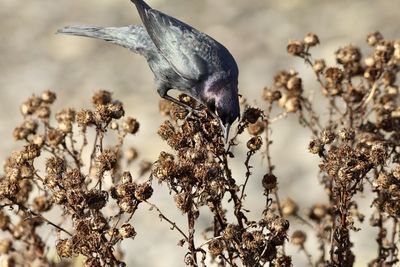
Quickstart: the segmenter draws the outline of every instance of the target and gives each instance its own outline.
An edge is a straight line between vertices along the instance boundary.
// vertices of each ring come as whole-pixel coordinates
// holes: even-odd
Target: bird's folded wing
[[[188,80],[197,81],[201,80],[203,76],[207,75],[209,70],[207,66],[208,57],[213,56],[208,53],[212,53],[210,38],[204,34],[199,32],[188,25],[157,10],[153,9],[138,9],[140,13],[143,22],[150,37],[163,56],[164,56],[174,69],[181,77]]]

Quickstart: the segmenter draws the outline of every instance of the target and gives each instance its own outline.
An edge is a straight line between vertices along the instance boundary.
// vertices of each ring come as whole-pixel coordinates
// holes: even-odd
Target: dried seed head
[[[280,99],[282,95],[280,91],[278,90],[272,90],[266,87],[265,87],[263,91],[263,98],[264,100],[272,103],[272,102],[277,101]]]
[[[180,94],[178,97],[179,101],[188,105],[191,107],[196,107],[197,102],[196,101],[196,100],[188,95],[184,94]]]
[[[257,231],[253,231],[255,232],[244,232],[242,235],[242,245],[247,249],[253,251],[258,251],[256,250],[263,246],[265,240],[264,236],[261,232]]]
[[[168,179],[169,177],[174,175],[177,170],[177,167],[174,161],[174,159],[173,155],[165,152],[161,152],[161,153],[158,160],[155,164],[153,164],[152,172],[153,176],[161,182]]]
[[[344,78],[344,75],[342,70],[338,68],[334,67],[330,67],[325,70],[325,77],[326,81],[330,84],[337,84],[341,83]]]
[[[28,160],[32,160],[40,156],[41,152],[40,148],[38,145],[34,144],[29,144],[24,147],[24,150],[23,150],[21,155],[23,159]]]
[[[188,116],[188,112],[190,112],[185,108],[181,106],[174,103],[172,103],[172,108],[170,112],[170,116],[174,121],[183,120]]]
[[[133,197],[135,191],[137,186],[136,184],[131,182],[127,182],[127,183],[120,184],[115,187],[115,192],[112,192],[112,197],[117,199],[122,198],[129,197]]]
[[[34,120],[30,119],[26,119],[22,124],[14,129],[13,136],[16,140],[20,140],[25,139],[30,135],[36,134],[36,133],[38,126],[37,122]]]
[[[65,203],[66,203],[67,199],[66,193],[63,191],[57,191],[53,193],[52,198],[52,202],[56,204],[61,205]]]
[[[346,141],[350,141],[354,139],[355,135],[355,133],[353,129],[346,128],[342,128],[339,132],[339,136],[342,140],[348,142]]]
[[[223,252],[224,248],[224,243],[219,239],[214,239],[208,243],[208,249],[210,253],[213,257],[215,257],[219,255]]]
[[[112,119],[120,119],[125,113],[122,103],[115,101],[115,102],[104,105],[96,105],[96,110],[94,114],[95,120],[96,120],[101,123],[110,123]]]
[[[282,212],[284,216],[289,216],[296,215],[298,211],[298,206],[294,200],[290,198],[286,198],[282,203]]]
[[[292,234],[291,240],[293,244],[298,246],[303,247],[305,242],[307,238],[307,236],[305,232],[298,230]]]
[[[375,45],[374,53],[374,59],[382,63],[387,63],[393,57],[394,49],[393,42],[384,40],[380,41]]]
[[[98,169],[101,173],[112,170],[117,166],[117,156],[115,152],[111,149],[105,149],[96,159],[96,164]]]
[[[46,120],[50,118],[51,112],[50,107],[41,105],[40,108],[39,106],[35,113],[38,117],[39,118],[43,120]]]
[[[122,183],[132,183],[133,180],[132,177],[131,173],[129,171],[125,171],[122,176]]]
[[[364,72],[363,77],[369,81],[375,81],[378,77],[380,73],[380,72],[377,68],[373,67],[369,67],[367,68],[366,68]]]
[[[65,186],[67,186],[67,188],[77,188],[81,186],[85,179],[85,176],[81,173],[79,169],[76,168],[71,170],[66,173],[63,180],[62,180]]]
[[[171,139],[174,135],[175,133],[175,129],[171,122],[168,119],[167,121],[163,121],[165,122],[161,124],[159,128],[158,133],[161,137],[163,140],[167,140]]]
[[[138,200],[142,201],[146,201],[147,200],[151,197],[153,192],[153,188],[152,188],[150,183],[144,183],[139,185],[138,185],[135,190],[135,196]]]
[[[125,115],[125,110],[124,112],[123,104],[122,103],[118,101],[113,101],[115,102],[106,105],[107,111],[108,109],[109,116],[113,119],[119,119]]]
[[[118,204],[121,210],[126,213],[131,213],[135,210],[135,206],[132,199],[129,197],[123,197]]]
[[[259,136],[254,136],[256,137],[252,137],[247,143],[247,147],[249,150],[254,152],[260,149],[263,143],[261,137]]]
[[[119,124],[115,121],[113,121],[109,124],[109,128],[113,130],[118,130],[119,128]]]
[[[87,207],[88,208],[94,210],[99,210],[106,206],[108,199],[108,194],[106,191],[102,191],[95,189],[93,189],[85,193],[85,200]]]
[[[139,130],[139,122],[135,119],[131,117],[129,117],[125,119],[122,124],[122,128],[125,133],[134,134]]]
[[[299,98],[294,96],[295,97],[290,96],[290,97],[281,98],[281,100],[283,104],[283,106],[288,113],[293,113],[297,112],[300,108],[301,107]]]
[[[75,121],[75,110],[70,108],[65,108],[56,114],[56,120],[59,122],[67,122],[71,123]]]
[[[361,58],[361,53],[358,47],[352,46],[353,45],[349,45],[342,48],[341,48],[335,52],[336,60],[339,64],[347,64],[352,63],[359,62]]]
[[[367,41],[368,45],[373,46],[375,46],[379,41],[383,40],[383,37],[381,33],[379,32],[372,32],[374,33],[369,33],[367,36]]]
[[[88,257],[85,261],[83,267],[101,267],[102,265],[100,259],[96,257]]]
[[[66,163],[64,160],[64,159],[57,157],[53,156],[55,157],[48,158],[46,161],[46,172],[49,174],[61,175],[66,169]]]
[[[302,41],[296,40],[292,40],[294,41],[289,41],[288,45],[287,46],[287,51],[290,55],[295,56],[301,56],[305,51],[304,43]]]
[[[72,133],[73,125],[72,127],[72,122],[68,121],[63,121],[58,123],[58,129],[62,132],[66,134],[71,133]]]
[[[62,239],[57,242],[56,247],[57,254],[62,258],[70,258],[73,254],[73,245],[72,240],[68,239]]]
[[[326,66],[325,60],[321,59],[316,59],[318,60],[315,60],[313,64],[313,68],[316,73],[322,73],[324,70]]]
[[[45,212],[51,209],[52,206],[51,203],[50,199],[45,196],[38,196],[33,199],[33,204],[32,206],[33,210],[37,211],[38,212]]]
[[[315,154],[321,154],[324,150],[324,143],[319,139],[313,139],[309,144],[308,148],[310,153]]]
[[[265,190],[269,192],[277,187],[277,177],[271,173],[266,173],[268,174],[265,174],[262,180],[262,184]]]
[[[177,194],[174,198],[176,205],[183,213],[187,213],[190,209],[191,207],[191,203],[188,195],[186,192],[182,192],[182,193]]]
[[[229,223],[223,232],[222,231],[222,236],[224,240],[238,240],[241,238],[243,231],[243,229],[237,225],[230,224]]]
[[[44,182],[45,185],[51,189],[53,189],[58,185],[58,181],[57,181],[59,177],[59,176],[52,174],[48,175],[46,175],[43,182]]]
[[[280,255],[282,256],[278,256],[275,261],[276,263],[275,267],[290,267],[294,266],[292,264],[292,260],[290,256],[284,255]]]
[[[311,47],[315,46],[320,43],[318,36],[314,33],[309,33],[305,36],[304,41],[304,43],[309,46]]]
[[[22,115],[26,116],[27,115],[31,115],[36,112],[36,111],[40,106],[42,102],[42,99],[38,97],[34,96],[31,96],[27,101],[22,104],[20,108]]]
[[[400,180],[400,166],[399,164],[397,165],[393,168],[393,173],[392,173],[394,177],[398,180]]]
[[[279,216],[274,216],[270,218],[267,218],[268,222],[268,229],[272,232],[278,235],[279,234],[286,234],[286,232],[289,228],[289,221]]]
[[[328,209],[326,205],[316,203],[318,204],[316,204],[312,206],[309,214],[309,218],[313,220],[318,221],[322,220],[327,214],[328,213]]]
[[[254,136],[256,136],[261,135],[264,131],[265,127],[265,123],[262,121],[258,121],[255,123],[249,124],[247,127],[248,133]]]
[[[44,103],[50,104],[54,103],[54,102],[56,99],[56,94],[53,92],[49,90],[42,92],[41,98]]]
[[[80,127],[85,127],[95,123],[95,119],[92,111],[87,109],[80,109],[76,114],[76,118],[75,116],[76,121]]]
[[[371,148],[369,158],[372,163],[376,165],[379,165],[384,164],[387,158],[387,154],[388,152],[386,147],[383,143],[379,143],[377,142],[373,144]]]
[[[300,95],[302,92],[303,91],[302,82],[301,78],[300,78],[296,76],[292,76],[288,81],[286,85],[288,91],[290,91],[290,93],[293,97],[294,95],[296,96]]]
[[[65,137],[65,133],[58,129],[49,129],[49,130],[47,133],[46,139],[50,146],[55,147],[56,147],[62,143],[64,141]]]
[[[118,229],[120,235],[124,238],[134,238],[136,236],[136,232],[134,228],[131,224],[127,223],[125,223],[121,225],[120,229]]]
[[[263,116],[262,110],[257,108],[249,107],[244,112],[243,117],[243,121],[250,123],[254,123],[260,118]]]
[[[281,88],[285,88],[288,81],[292,75],[292,74],[285,70],[281,71],[279,71],[274,77],[274,83],[276,87]]]
[[[104,105],[109,104],[112,100],[112,95],[110,92],[102,90],[96,92],[95,93],[92,97],[92,103],[96,106],[100,105]]]
[[[364,60],[364,62],[366,66],[371,68],[372,67],[376,64],[376,62],[374,58],[372,57],[366,57]]]
[[[381,76],[382,81],[385,86],[386,87],[392,85],[396,82],[396,73],[389,71],[385,71],[384,73],[383,71],[382,78]]]
[[[336,136],[334,132],[332,130],[328,129],[324,129],[321,134],[321,140],[323,144],[331,144],[334,140]]]

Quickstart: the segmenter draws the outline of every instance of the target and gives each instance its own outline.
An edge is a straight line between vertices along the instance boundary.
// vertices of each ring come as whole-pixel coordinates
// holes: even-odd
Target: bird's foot
[[[185,121],[193,115],[197,116],[195,117],[200,117],[200,113],[203,111],[187,106],[189,107],[186,107],[186,108],[188,112],[189,113],[185,116],[184,121]]]
[[[184,108],[184,109],[188,111],[188,114],[185,116],[184,121],[185,121],[190,117],[193,115],[195,115],[199,117],[199,115],[202,111],[198,109],[192,107],[187,104],[176,99],[168,95],[165,95],[164,97],[165,99],[170,101],[179,106]]]

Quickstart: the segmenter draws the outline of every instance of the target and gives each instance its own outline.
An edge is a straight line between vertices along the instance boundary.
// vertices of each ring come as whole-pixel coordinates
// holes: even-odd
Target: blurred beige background
[[[90,96],[96,89],[106,89],[114,92],[114,96],[124,102],[127,114],[135,116],[141,123],[141,133],[128,141],[141,152],[141,156],[152,161],[156,159],[159,152],[167,147],[156,136],[157,127],[163,119],[158,113],[158,97],[153,84],[153,77],[144,59],[124,49],[108,43],[84,38],[55,35],[56,30],[62,26],[78,24],[89,24],[103,26],[121,26],[140,22],[134,6],[127,0],[87,0],[83,1],[55,0],[0,0],[0,162],[20,144],[11,141],[13,127],[20,122],[19,104],[30,95],[48,89],[56,91],[58,95],[57,107],[89,105]],[[301,38],[311,30],[319,35],[322,45],[315,49],[315,56],[327,58],[333,64],[333,52],[340,46],[351,43],[365,47],[364,40],[368,32],[380,30],[386,38],[400,38],[399,16],[400,4],[399,0],[359,0],[355,1],[343,0],[330,1],[312,0],[147,0],[150,5],[182,20],[217,39],[227,47],[235,57],[240,68],[239,91],[252,103],[262,105],[259,99],[263,87],[270,84],[276,71],[289,67],[304,73],[306,87],[312,87],[314,78],[301,60],[287,56],[285,50],[288,39]],[[272,136],[274,140],[272,155],[279,177],[282,198],[289,196],[300,201],[301,208],[304,212],[313,202],[321,199],[321,190],[318,186],[316,175],[317,158],[307,153],[306,147],[309,140],[309,132],[299,127],[293,117],[274,124]],[[128,252],[128,266],[182,266],[185,249],[175,247],[179,237],[166,223],[158,223],[157,214],[142,208],[134,221],[138,235],[135,241],[123,243]],[[254,162],[255,174],[249,186],[251,193],[247,202],[248,207],[259,212],[263,209],[258,198],[262,195],[259,181],[265,167],[260,159]],[[373,238],[356,234],[358,241],[355,245],[358,266],[364,266],[371,258],[371,252],[375,251]],[[175,211],[166,188],[155,185],[158,196],[152,200],[179,223],[184,224],[184,218]],[[295,266],[305,266],[305,258],[294,248],[289,248],[295,259]],[[234,168],[241,177],[244,171],[239,159]],[[310,246],[309,251],[313,251],[316,247]],[[200,218],[207,224],[207,218]]]

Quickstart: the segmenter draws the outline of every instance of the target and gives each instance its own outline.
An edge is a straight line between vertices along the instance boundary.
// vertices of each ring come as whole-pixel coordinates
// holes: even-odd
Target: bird
[[[207,108],[215,118],[219,119],[225,141],[228,141],[230,128],[233,123],[240,118],[240,110],[238,88],[238,81],[239,71],[236,61],[226,47],[208,35],[177,19],[151,7],[144,0],[129,0],[135,5],[143,25],[132,25],[120,27],[103,27],[79,25],[75,26],[69,26],[59,29],[57,33],[95,38],[107,41],[126,48],[145,57],[154,76],[157,92],[161,97],[186,108],[190,113],[196,110],[167,94],[169,90],[174,89],[190,96]]]

